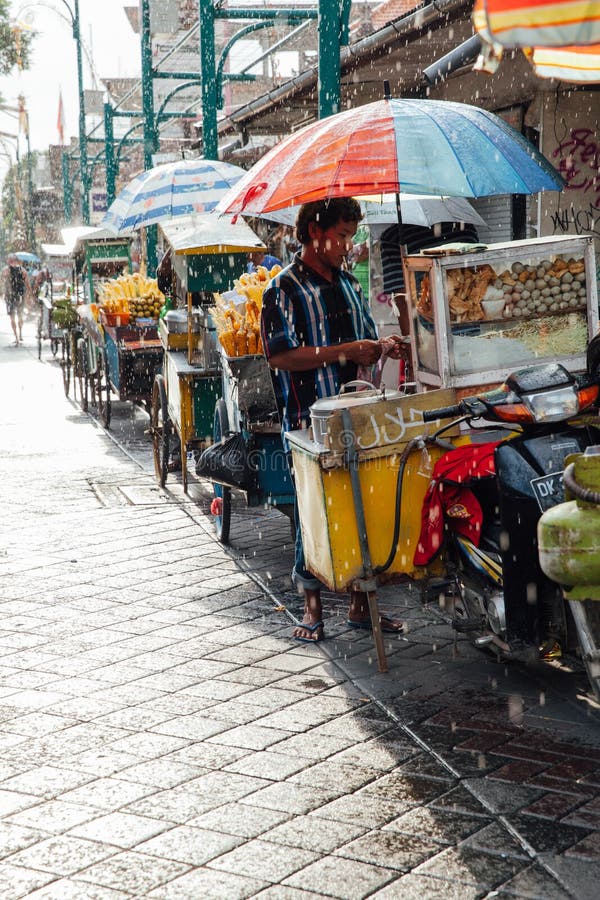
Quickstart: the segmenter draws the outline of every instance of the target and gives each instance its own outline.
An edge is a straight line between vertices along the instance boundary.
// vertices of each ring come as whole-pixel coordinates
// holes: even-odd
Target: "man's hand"
[[[407,351],[410,344],[410,339],[397,334],[393,334],[379,339],[379,342],[382,347],[382,351],[384,355],[392,359],[400,359]]]
[[[375,340],[365,339],[366,340],[354,341],[348,345],[347,357],[353,362],[359,365],[369,366],[377,362],[381,355],[382,349],[380,342]]]

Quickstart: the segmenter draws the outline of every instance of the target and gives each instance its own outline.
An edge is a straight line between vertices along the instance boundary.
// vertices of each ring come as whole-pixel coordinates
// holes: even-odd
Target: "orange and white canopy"
[[[600,0],[476,0],[473,15],[474,26],[484,43],[483,59],[475,67],[489,72],[494,71],[502,57],[503,49],[521,48],[534,67],[537,75],[543,78],[551,78],[569,83],[588,84],[600,82]]]
[[[493,40],[506,48],[523,47],[564,47],[594,44],[600,42],[600,2],[596,0],[483,0],[482,4],[486,15],[488,30]]]

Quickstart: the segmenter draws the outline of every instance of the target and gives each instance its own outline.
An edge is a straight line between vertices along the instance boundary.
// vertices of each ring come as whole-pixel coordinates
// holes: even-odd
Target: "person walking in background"
[[[17,257],[11,254],[7,260],[7,264],[2,273],[2,288],[7,309],[15,339],[15,346],[23,342],[22,331],[26,291],[29,289],[29,280],[25,269],[21,266]]]

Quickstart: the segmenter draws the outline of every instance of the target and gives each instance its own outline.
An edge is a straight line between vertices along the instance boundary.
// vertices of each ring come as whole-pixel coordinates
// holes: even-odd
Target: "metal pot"
[[[385,389],[377,389],[371,383],[360,380],[355,380],[343,385],[337,396],[318,399],[310,408],[311,424],[314,442],[325,446],[327,442],[328,422],[333,413],[338,410],[357,406],[371,404],[396,397],[403,396],[397,391],[386,392]],[[347,389],[353,386],[362,386],[368,389],[347,393]]]

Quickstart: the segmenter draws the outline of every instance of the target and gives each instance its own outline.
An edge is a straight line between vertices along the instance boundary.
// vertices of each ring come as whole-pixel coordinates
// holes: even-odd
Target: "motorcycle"
[[[450,450],[435,465],[431,490],[435,490],[436,474],[452,470],[452,454],[460,454],[465,465],[459,481],[441,478],[448,495],[442,498],[443,537],[446,573],[442,582],[429,584],[428,595],[442,595],[456,632],[468,635],[476,646],[494,650],[501,658],[528,661],[556,658],[586,646],[560,587],[543,574],[538,558],[537,523],[544,511],[564,500],[563,473],[566,457],[600,442],[600,420],[596,406],[600,393],[600,336],[589,345],[587,373],[573,376],[562,365],[553,363],[527,367],[513,372],[499,388],[465,398],[453,406],[425,411],[423,417],[426,422],[453,419],[425,441],[448,447],[442,435],[453,426],[467,424],[472,444]],[[587,637],[600,647],[600,616],[593,601],[588,601],[588,614],[578,604]],[[482,446],[476,442],[479,426],[489,441],[490,427],[510,430],[492,433],[493,443]],[[600,679],[590,677],[594,690],[600,698]],[[420,546],[423,562],[428,553]]]

